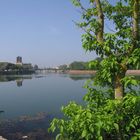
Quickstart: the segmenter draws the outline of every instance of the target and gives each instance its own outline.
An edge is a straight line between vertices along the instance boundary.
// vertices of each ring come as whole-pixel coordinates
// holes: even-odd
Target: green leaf
[[[87,130],[83,130],[82,134],[82,138],[86,137],[87,133]]]
[[[133,140],[138,140],[138,137],[136,136],[134,136],[130,139]]]
[[[91,120],[92,116],[92,115],[89,111],[87,114],[88,118],[90,118]]]
[[[71,0],[74,5],[78,7],[80,6],[80,4],[78,0]]]
[[[114,126],[117,131],[119,131],[119,125],[116,123],[114,123]]]
[[[56,137],[56,140],[61,140],[62,136],[62,134],[58,134]]]
[[[103,137],[101,135],[99,138],[98,136],[98,140],[103,140]]]
[[[136,85],[138,84],[136,80],[131,80],[131,84]]]

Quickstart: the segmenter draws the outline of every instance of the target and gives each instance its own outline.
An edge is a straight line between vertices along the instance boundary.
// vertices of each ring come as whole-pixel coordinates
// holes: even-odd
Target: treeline
[[[99,65],[102,60],[102,59],[98,57],[94,60],[92,61],[96,62],[96,65],[91,65],[93,66],[89,65],[90,62],[76,61],[73,62],[68,65],[64,64],[65,65],[61,65],[60,64],[59,69],[64,70],[98,70],[99,66]]]
[[[84,62],[80,61],[81,62],[75,61],[73,62],[69,65],[69,69],[72,70],[88,70],[89,68],[89,63],[88,62]]]
[[[99,70],[100,68],[101,62],[103,59],[99,57],[96,58],[92,61],[87,62],[79,61],[75,61],[71,63],[69,64],[71,65],[65,65],[67,64],[61,65],[60,64],[59,69],[64,70]],[[139,62],[136,66],[132,66],[130,65],[128,69],[131,70],[137,70],[135,69],[139,70],[138,69],[140,70],[140,64]]]
[[[69,65],[63,64],[65,65],[60,65],[58,68],[61,70],[89,70],[89,63],[87,62],[79,61],[75,61],[73,62]]]
[[[0,74],[29,74],[34,73],[34,68],[31,66],[17,65],[12,63],[6,62],[0,62]]]

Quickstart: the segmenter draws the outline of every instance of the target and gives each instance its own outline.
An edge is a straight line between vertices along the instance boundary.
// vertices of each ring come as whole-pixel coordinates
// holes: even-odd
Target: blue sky
[[[77,21],[80,19],[80,15],[72,4],[70,0],[0,0],[0,61],[8,61],[14,63],[17,56],[22,56],[25,63],[31,62],[33,64],[37,64],[41,67],[49,67],[56,66],[62,64],[68,64],[75,60],[80,61],[85,61],[93,59],[97,56],[94,53],[86,54],[81,45],[81,30],[76,27],[72,21],[73,20]]]

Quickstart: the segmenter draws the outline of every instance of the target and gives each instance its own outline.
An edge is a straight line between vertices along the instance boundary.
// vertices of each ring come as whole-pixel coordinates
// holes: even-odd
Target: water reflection
[[[79,75],[57,74],[48,74],[46,75],[40,75],[8,76],[0,76],[0,82],[6,82],[4,83],[0,83],[0,108],[1,112],[0,115],[2,122],[0,122],[0,135],[4,136],[10,140],[21,140],[22,136],[28,136],[30,140],[43,140],[47,139],[50,140],[51,136],[47,133],[47,129],[49,126],[49,121],[54,117],[61,117],[60,110],[61,106],[69,103],[69,101],[75,101],[78,103],[83,103],[82,98],[86,94],[86,89],[83,89],[82,87],[87,79],[94,77],[90,75]],[[46,113],[42,113],[36,114],[39,112],[48,112]],[[17,88],[17,86],[18,86],[23,88]],[[13,82],[7,82],[9,81],[15,81]]]
[[[0,110],[0,114],[3,113],[5,112],[2,110]]]
[[[1,116],[4,112],[4,110],[0,110],[0,118]]]
[[[17,81],[16,79],[17,87],[21,87],[23,82],[23,79],[18,79]]]
[[[79,80],[83,80],[90,79],[94,78],[95,75],[87,75],[89,74],[83,75],[71,75],[70,73],[69,78],[75,81]]]
[[[4,82],[15,81],[17,86],[17,87],[21,87],[23,85],[23,81],[26,80],[30,79],[28,80],[30,80],[34,78],[41,78],[47,76],[45,75],[16,75],[18,76],[14,75],[10,75],[12,76],[6,75],[1,75],[0,78],[0,82]],[[94,75],[87,75],[89,74],[85,75],[73,75],[69,74],[71,75],[66,75],[64,74],[63,76],[61,75],[63,77],[68,77],[73,80],[76,81],[81,80],[85,80],[90,78],[90,79],[94,77]]]
[[[26,75],[28,76],[23,75],[19,76],[20,75],[15,76],[17,75],[9,75],[11,76],[7,75],[1,75],[0,78],[0,82],[4,82],[15,81],[17,86],[17,87],[21,87],[23,83],[23,80],[26,79],[30,79],[31,80],[33,78],[32,75]]]

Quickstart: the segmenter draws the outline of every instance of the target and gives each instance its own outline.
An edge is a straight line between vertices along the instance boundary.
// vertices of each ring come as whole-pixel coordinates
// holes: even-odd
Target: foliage
[[[9,74],[7,75],[12,74],[29,74],[34,73],[34,70],[32,66],[30,65],[32,64],[22,64],[24,65],[15,64],[7,62],[0,62],[0,73],[1,75],[5,75]]]
[[[72,62],[69,66],[69,69],[74,70],[88,70],[89,69],[88,64],[88,62],[81,62],[76,61]]]
[[[39,69],[38,65],[34,65],[34,70],[38,70]]]
[[[0,71],[2,71],[10,69],[16,69],[15,64],[10,63],[6,62],[0,62]]]
[[[78,104],[74,102],[70,102],[67,106],[61,108],[65,116],[65,119],[54,119],[51,123],[51,127],[48,129],[53,132],[59,130],[59,134],[57,135],[56,139],[61,140],[65,139],[72,140],[90,140],[94,139],[101,140],[109,140],[107,139],[116,140],[118,139],[123,140],[135,140],[140,139],[140,109],[139,111],[140,105],[140,92],[135,90],[136,88],[133,86],[138,86],[138,81],[134,79],[136,78],[133,76],[128,76],[121,80],[125,83],[125,87],[127,88],[127,93],[125,97],[121,100],[114,99],[113,94],[113,88],[95,86],[95,82],[91,81],[93,80],[88,80],[85,85],[86,90],[87,88],[87,93],[83,98],[86,103],[85,105],[78,105]]]
[[[136,138],[140,139],[140,109],[139,111],[140,105],[140,96],[135,95],[131,94],[127,94],[123,99],[124,100],[116,100],[112,99],[109,95],[111,91],[107,90],[100,90],[90,87],[89,84],[85,87],[88,89],[88,93],[83,97],[87,104],[84,106],[79,105],[74,102],[70,102],[70,104],[65,107],[61,107],[63,112],[66,117],[66,119],[54,119],[51,123],[51,125],[50,130],[54,132],[57,129],[59,129],[59,134],[57,135],[57,139],[60,140],[66,139],[73,140],[81,140],[79,139],[88,140],[96,139],[99,140],[106,140],[110,139],[114,140],[118,139],[127,140],[133,140]]]
[[[74,70],[98,70],[100,68],[100,64],[103,59],[100,57],[96,57],[95,59],[89,62],[77,61],[75,61],[69,64],[71,65],[67,66],[66,64],[62,65],[59,66],[59,69],[64,70],[69,70],[67,69]]]
[[[89,69],[94,70],[99,70],[100,68],[101,61],[104,60],[100,57],[98,57],[93,60],[89,62]]]
[[[68,67],[65,63],[64,65],[60,65],[59,68],[59,69],[63,70],[67,70],[68,68]]]
[[[126,71],[130,68],[139,67],[140,53],[140,31],[139,27],[140,19],[139,15],[140,11],[139,4],[139,0],[117,0],[112,4],[105,0],[89,0],[88,3],[81,3],[84,1],[76,0],[72,0],[73,4],[81,10],[82,19],[80,23],[76,23],[79,27],[83,29],[85,33],[82,36],[82,44],[83,48],[87,51],[95,51],[97,55],[103,59],[99,63],[95,60],[90,62],[89,64],[92,70],[96,66],[98,66],[98,70],[96,76],[93,83],[89,82],[86,86],[88,93],[84,97],[85,102],[86,100],[86,105],[79,105],[74,102],[70,102],[70,104],[62,108],[62,110],[67,119],[54,119],[51,124],[50,129],[52,131],[59,130],[59,134],[57,135],[57,139],[82,140],[90,140],[94,139],[101,140],[105,139],[106,140],[110,139],[119,140],[135,140],[140,139],[140,110],[139,112],[140,104],[140,93],[136,91],[136,87],[140,83],[132,76],[126,76]],[[105,30],[104,29],[105,22],[112,25],[113,29]]]

